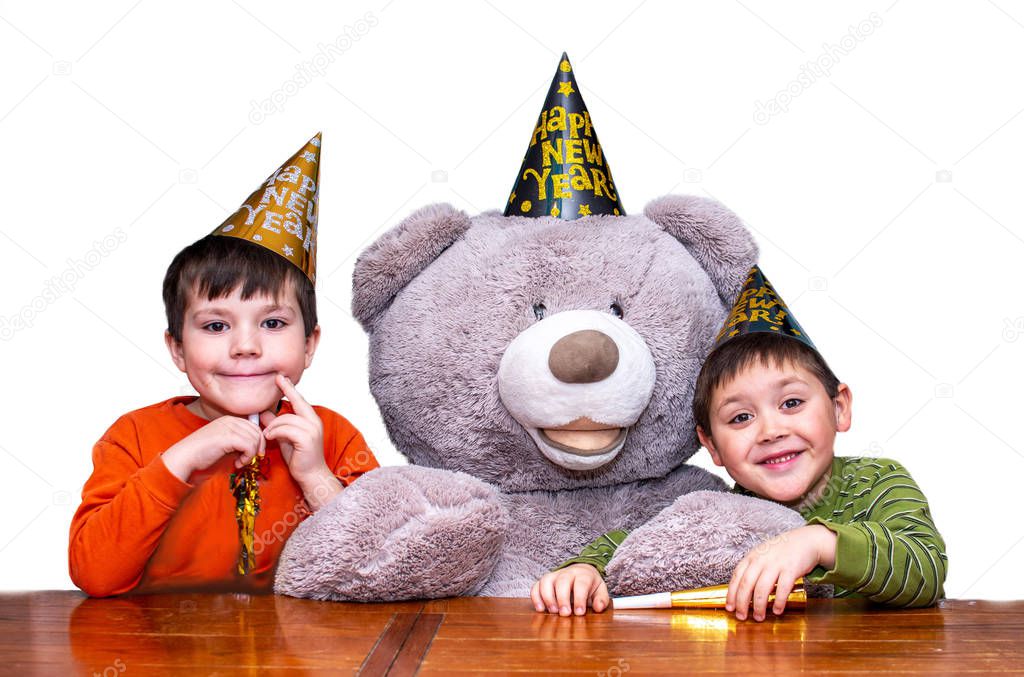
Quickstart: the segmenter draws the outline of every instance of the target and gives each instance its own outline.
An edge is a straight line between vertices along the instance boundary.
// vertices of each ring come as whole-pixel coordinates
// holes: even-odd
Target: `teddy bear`
[[[633,531],[608,568],[613,591],[626,594],[727,582],[735,563],[757,542],[803,523],[796,512],[769,502],[727,493],[721,479],[686,462],[698,449],[690,403],[697,371],[757,252],[752,238],[733,213],[708,198],[669,196],[650,203],[641,216],[593,216],[568,222],[556,218],[506,217],[492,211],[472,218],[446,204],[422,208],[372,244],[356,263],[353,308],[370,337],[370,385],[395,446],[413,465],[378,469],[367,474],[297,528],[284,549],[277,573],[275,591],[295,596],[345,600],[393,600],[463,595],[526,596],[538,575],[571,556],[596,535],[621,527]]]
[[[567,58],[563,55],[504,213],[486,212],[473,217],[447,204],[422,207],[370,245],[357,260],[353,276],[353,314],[369,335],[369,384],[394,445],[411,464],[370,471],[297,527],[283,550],[274,582],[277,593],[317,599],[383,601],[469,595],[526,597],[534,580],[602,533],[621,528],[632,531],[607,568],[610,589],[620,595],[725,583],[740,559],[756,543],[803,523],[798,514],[780,505],[728,492],[720,478],[687,462],[699,447],[690,405],[698,370],[758,254],[756,244],[738,217],[713,199],[670,195],[649,203],[641,214],[626,215]]]

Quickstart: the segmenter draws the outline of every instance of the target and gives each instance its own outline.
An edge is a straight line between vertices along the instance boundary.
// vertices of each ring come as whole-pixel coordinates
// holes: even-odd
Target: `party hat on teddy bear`
[[[504,212],[505,216],[555,217],[570,220],[594,214],[623,215],[625,211],[618,196],[604,152],[598,140],[590,115],[577,86],[573,69],[567,55],[563,52]]]
[[[315,283],[319,175],[321,132],[317,134],[274,171],[242,204],[237,210],[213,231],[213,235],[239,238],[263,247],[287,259],[305,273],[311,282]]]
[[[817,352],[816,348],[799,323],[758,266],[753,266],[749,272],[742,289],[738,295],[722,328],[717,336],[712,350],[737,337],[757,333],[770,333],[789,337],[799,341]]]

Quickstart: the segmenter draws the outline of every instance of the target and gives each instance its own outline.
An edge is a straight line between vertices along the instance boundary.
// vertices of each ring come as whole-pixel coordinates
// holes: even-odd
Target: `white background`
[[[719,199],[747,220],[762,248],[762,266],[855,397],[853,430],[838,439],[837,453],[892,456],[906,463],[928,496],[949,550],[949,597],[1024,598],[1024,524],[1016,517],[1024,444],[1020,421],[1024,311],[1016,272],[1024,250],[1021,200],[1024,94],[1024,8],[1005,0],[972,4],[905,0],[858,3],[657,2],[591,3],[503,2],[429,6],[410,0],[312,4],[219,0],[177,3],[0,3],[0,141],[3,433],[0,443],[0,589],[70,588],[66,567],[67,530],[91,465],[90,446],[121,413],[191,390],[165,354],[160,282],[172,255],[219,224],[266,176],[318,130],[324,131],[319,247],[321,348],[300,389],[311,401],[333,407],[357,423],[384,464],[399,463],[366,386],[366,339],[349,312],[351,270],[356,253],[417,206],[445,200],[471,212],[503,207],[561,52],[568,51],[628,212],[640,213],[646,201],[669,192],[707,194]],[[299,87],[300,69],[316,57],[327,67]],[[258,116],[253,105],[273,97],[281,104]],[[864,20],[859,39],[844,37]],[[786,106],[771,115],[770,100]]]

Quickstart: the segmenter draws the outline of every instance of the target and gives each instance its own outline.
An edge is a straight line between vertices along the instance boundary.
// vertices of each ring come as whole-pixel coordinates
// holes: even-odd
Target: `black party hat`
[[[589,113],[580,93],[567,55],[563,53],[505,210],[504,216],[514,215],[535,217],[550,216],[571,220],[594,214],[623,215],[625,211],[619,199],[605,155],[596,135]]]
[[[742,289],[735,302],[724,325],[716,338],[712,351],[735,337],[758,332],[782,335],[798,340],[817,352],[816,348],[769,281],[764,276],[759,267],[754,266],[750,271]]]

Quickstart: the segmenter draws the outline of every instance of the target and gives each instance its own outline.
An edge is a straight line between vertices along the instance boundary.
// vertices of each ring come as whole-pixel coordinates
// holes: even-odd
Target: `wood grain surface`
[[[565,618],[535,613],[526,599],[464,598],[420,602],[368,604],[321,602],[269,595],[177,594],[91,599],[71,590],[0,594],[0,673],[27,675],[172,675],[356,674],[373,675],[514,674],[531,673],[604,676],[696,673],[741,675],[804,672],[816,674],[886,673],[909,674],[1024,673],[1024,602],[947,600],[930,609],[889,611],[850,600],[811,600],[807,608],[759,623],[740,622],[720,611],[634,610]]]

